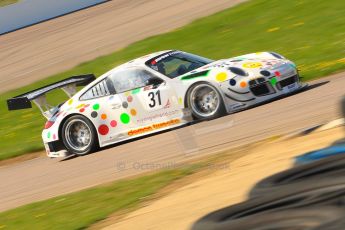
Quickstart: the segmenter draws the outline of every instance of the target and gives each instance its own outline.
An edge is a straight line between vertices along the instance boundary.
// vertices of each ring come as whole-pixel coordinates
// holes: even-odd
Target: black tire
[[[187,104],[188,108],[190,108],[192,112],[192,116],[197,120],[209,120],[217,118],[225,114],[226,114],[226,112],[223,100],[221,94],[216,87],[206,82],[195,83],[192,87],[191,86],[187,92]],[[213,112],[202,111],[202,108],[198,108],[200,105],[199,106],[195,104],[198,99],[194,98],[194,93],[199,91],[200,92],[202,90],[209,90],[210,92],[210,97],[213,93],[217,98],[217,103],[216,101],[217,107],[212,110],[210,106],[204,106],[209,108]]]
[[[283,189],[288,188],[293,189],[308,181],[318,183],[319,179],[328,178],[345,177],[345,155],[338,155],[330,157],[324,159],[307,164],[301,165],[295,167],[276,174],[266,178],[257,183],[251,190],[248,197],[257,197],[271,194],[277,192],[281,191]]]
[[[69,153],[74,154],[81,156],[94,152],[99,148],[97,133],[92,123],[85,117],[81,115],[75,115],[66,119],[62,127],[60,134],[64,145]],[[85,127],[75,136],[75,130],[72,130],[72,127],[79,124],[80,131],[81,127]],[[77,140],[73,140],[73,139],[84,138],[85,143]],[[82,134],[84,130],[84,133],[89,133],[89,138],[85,138],[86,134]],[[80,134],[82,136],[77,136]],[[74,132],[72,135],[72,131]],[[80,144],[80,146],[77,145]]]
[[[323,216],[329,221],[334,221],[344,214],[345,178],[341,177],[333,180],[329,179],[319,180],[318,183],[307,181],[299,186],[294,188],[290,187],[284,188],[280,192],[270,194],[270,196],[265,196],[254,198],[236,205],[230,206],[211,213],[203,217],[194,224],[193,229],[195,230],[214,229],[231,229],[235,230],[244,229],[248,230],[255,229],[258,224],[264,225],[269,221],[271,221],[279,223],[279,213],[283,211],[292,211],[289,215],[295,219],[298,217],[292,214],[300,211],[297,210],[310,209],[308,208],[319,210],[320,214],[313,214],[317,216],[322,216],[324,212],[324,207],[330,207],[339,208],[341,212],[336,215],[334,214]],[[303,219],[307,217],[300,213],[300,221],[304,223]],[[266,219],[262,219],[263,222],[260,223],[261,215],[264,215]],[[272,229],[280,229],[278,228],[269,228]],[[334,217],[336,219],[328,219]],[[277,214],[277,217],[273,217]]]

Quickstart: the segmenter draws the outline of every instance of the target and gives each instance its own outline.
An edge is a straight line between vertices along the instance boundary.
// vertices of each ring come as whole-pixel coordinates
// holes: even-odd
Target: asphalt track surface
[[[184,25],[198,18],[214,13],[232,6],[246,0],[114,0],[84,10],[7,34],[0,36],[0,93],[23,86],[56,73],[67,70],[81,63],[112,52],[134,42],[156,34],[163,33]]]
[[[339,105],[339,101],[344,94],[345,72],[330,77],[311,82],[308,90],[241,112],[210,121],[204,122],[167,132],[115,147],[106,149],[97,153],[82,157],[61,161],[61,159],[51,159],[43,157],[12,165],[5,166],[0,168],[0,211],[36,201],[45,199],[100,184],[136,175],[152,170],[157,170],[163,167],[176,167],[184,162],[220,151],[277,135],[287,133],[309,127],[341,117]]]

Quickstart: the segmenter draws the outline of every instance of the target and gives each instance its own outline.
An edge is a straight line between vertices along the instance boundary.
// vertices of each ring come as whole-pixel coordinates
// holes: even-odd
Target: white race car
[[[49,157],[58,157],[70,154],[85,155],[105,146],[183,125],[193,120],[208,120],[226,114],[245,109],[251,106],[297,91],[303,87],[294,63],[273,52],[261,52],[215,61],[189,53],[175,50],[154,53],[134,60],[114,68],[96,79],[92,74],[72,77],[64,80],[18,96],[7,101],[9,110],[31,108],[31,101],[38,105],[44,116],[48,119],[42,134],[44,144]],[[47,104],[45,93],[58,88],[64,90],[70,98],[64,103],[54,107]],[[77,93],[76,86],[88,85]]]

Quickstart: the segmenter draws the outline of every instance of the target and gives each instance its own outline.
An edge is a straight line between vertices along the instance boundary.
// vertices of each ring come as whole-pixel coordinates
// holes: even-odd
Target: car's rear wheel
[[[84,155],[88,154],[97,150],[98,144],[96,132],[94,127],[90,121],[86,118],[80,115],[77,115],[70,117],[65,121],[63,125],[61,134],[63,142],[66,148],[70,153],[78,155]]]
[[[188,91],[187,96],[187,100],[188,106],[191,110],[194,117],[199,120],[208,119],[213,119],[219,117],[225,113],[224,104],[221,96],[218,90],[213,86],[207,83],[200,83],[191,87]]]

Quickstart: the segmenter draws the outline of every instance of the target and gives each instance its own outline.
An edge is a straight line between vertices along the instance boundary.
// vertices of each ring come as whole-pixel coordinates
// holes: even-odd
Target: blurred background
[[[262,179],[291,167],[300,159],[311,162],[344,152],[342,145],[343,131],[342,109],[340,102],[344,94],[345,44],[345,4],[343,0],[294,0],[290,1],[264,0],[129,0],[95,1],[0,0],[0,178],[2,182],[0,186],[0,229],[80,229],[84,228],[133,229],[189,229],[194,222],[212,211],[250,199],[247,195],[252,187]],[[41,138],[41,133],[45,120],[37,109],[7,112],[6,99],[73,75],[91,73],[97,76],[122,63],[153,52],[168,49],[179,49],[213,59],[222,59],[254,52],[274,51],[295,62],[304,81],[309,83],[310,88],[304,92],[255,108],[209,122],[154,136],[144,140],[104,150],[86,157],[60,161],[45,158]],[[200,151],[192,155],[185,154],[180,138],[181,133],[190,134]],[[62,92],[54,92],[47,95],[54,104],[67,99]],[[342,208],[335,210],[331,207],[335,217],[342,217]],[[324,217],[325,221],[314,226],[338,220]],[[306,210],[313,216],[314,211]]]

